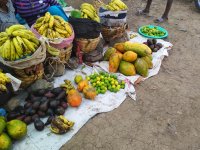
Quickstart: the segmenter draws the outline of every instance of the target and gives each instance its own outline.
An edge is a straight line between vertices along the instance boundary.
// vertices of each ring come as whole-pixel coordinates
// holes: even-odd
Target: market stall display
[[[28,145],[32,150],[39,148],[32,143],[37,143],[41,149],[57,149],[68,140],[92,117],[98,113],[110,111],[119,106],[125,100],[127,93],[132,99],[136,98],[135,90],[133,85],[158,73],[163,57],[167,54],[167,50],[171,49],[171,44],[162,40],[151,39],[146,39],[135,33],[127,33],[130,39],[120,42],[116,42],[115,39],[120,38],[126,33],[127,24],[126,19],[128,8],[125,3],[120,0],[112,0],[107,4],[100,2],[100,9],[88,3],[84,3],[80,6],[80,10],[73,10],[70,14],[69,22],[64,21],[61,17],[52,15],[48,12],[43,16],[39,18],[31,28],[31,31],[20,25],[14,25],[6,29],[6,31],[0,33],[0,50],[1,62],[13,68],[17,78],[22,81],[21,88],[25,89],[35,81],[44,77],[47,79],[52,75],[56,78],[49,80],[55,85],[51,89],[29,90],[26,100],[13,110],[8,112],[6,118],[9,122],[7,123],[8,135],[1,131],[5,131],[5,120],[0,117],[0,144],[6,139],[5,146],[8,150],[11,144],[10,138],[17,139],[21,138],[28,134],[27,138],[22,141],[16,142],[14,149],[22,149]],[[90,62],[91,67],[84,64],[73,70],[68,70],[64,68],[71,56],[72,48],[75,49],[76,56],[82,64],[82,55]],[[159,37],[166,36],[167,32],[161,30],[157,27],[151,28],[146,26],[141,28],[141,31],[149,36]],[[6,92],[8,87],[6,85],[10,84],[10,80],[4,73],[0,72],[0,94]],[[105,41],[109,42],[114,41],[111,47],[106,47],[103,42],[102,46],[97,52],[97,46],[100,42],[100,31]],[[17,131],[23,125],[23,133],[19,134],[13,131]],[[49,76],[48,76],[43,68],[48,69]],[[75,66],[78,64],[73,61],[70,63]],[[62,134],[63,138],[58,137],[57,134]],[[58,71],[62,66],[62,74]]]

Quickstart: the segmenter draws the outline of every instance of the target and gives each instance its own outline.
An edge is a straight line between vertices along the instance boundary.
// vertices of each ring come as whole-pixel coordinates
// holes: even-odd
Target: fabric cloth
[[[22,18],[21,17],[17,12],[16,16],[16,20],[17,19],[19,23],[23,25],[26,24],[26,21]]]
[[[57,5],[53,6],[52,6],[48,8],[48,12],[52,15],[57,15],[61,17],[66,21],[68,21],[68,18],[61,6],[55,6]]]
[[[17,14],[18,12],[20,16],[25,19],[29,26],[30,26],[35,23],[36,20],[42,16],[47,12],[49,7],[55,5],[59,5],[59,3],[55,0],[11,0],[13,1],[13,5]]]
[[[8,12],[4,12],[4,11],[0,9],[0,32],[5,31],[5,27],[6,28],[11,25],[13,24],[17,24],[18,22],[15,17],[15,11],[13,7],[12,2],[11,0],[8,0],[7,6],[8,8]]]

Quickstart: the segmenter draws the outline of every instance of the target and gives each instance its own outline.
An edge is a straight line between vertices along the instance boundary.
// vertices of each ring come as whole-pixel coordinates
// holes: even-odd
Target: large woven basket
[[[83,53],[87,53],[92,51],[95,50],[100,40],[100,37],[93,39],[82,39],[84,38],[75,39],[77,45]]]
[[[125,32],[126,29],[126,25],[122,25],[124,26],[115,27],[111,27],[103,26],[101,32],[103,37],[105,41],[109,42],[117,38],[118,38],[122,37]]]
[[[23,88],[25,88],[29,86],[34,82],[37,80],[42,79],[42,78],[44,74],[44,70],[43,65],[41,62],[40,64],[33,66],[29,68],[23,69],[14,69],[14,71],[17,76],[17,78],[21,80],[22,82],[20,87]]]

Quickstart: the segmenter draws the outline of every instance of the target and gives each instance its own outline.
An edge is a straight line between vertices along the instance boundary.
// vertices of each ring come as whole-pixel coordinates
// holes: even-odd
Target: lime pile
[[[125,83],[126,82],[122,81],[119,82],[116,75],[105,73],[107,72],[100,72],[99,74],[95,73],[90,75],[91,76],[86,77],[87,80],[90,81],[91,85],[96,89],[97,94],[102,94],[106,93],[107,90],[109,90],[109,91],[117,93],[120,89],[124,89],[125,87]]]
[[[144,26],[141,30],[143,33],[149,36],[155,36],[160,37],[165,35],[166,33],[158,29],[157,27],[151,28],[147,26]]]

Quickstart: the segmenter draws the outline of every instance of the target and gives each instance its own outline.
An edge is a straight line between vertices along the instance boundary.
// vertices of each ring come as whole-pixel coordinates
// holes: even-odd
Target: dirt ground
[[[100,114],[91,119],[72,139],[61,148],[61,150],[138,150],[200,150],[200,69],[199,65],[200,61],[199,57],[200,55],[200,13],[196,11],[194,4],[186,0],[174,0],[173,7],[170,15],[170,19],[168,23],[162,24],[169,32],[169,41],[174,44],[173,50],[170,52],[170,56],[164,59],[161,69],[158,75],[151,78],[145,81],[136,87],[137,97],[137,102],[127,98],[120,107],[110,112]],[[125,3],[127,3],[130,9],[128,17],[130,28],[136,31],[139,26],[151,23],[153,22],[152,17],[138,17],[134,15],[136,9],[144,6],[145,2],[141,5],[141,0],[126,0]],[[161,15],[165,6],[166,0],[153,0],[151,15],[157,17]],[[82,1],[74,0],[68,3],[78,7]],[[88,3],[92,1],[84,1]]]

